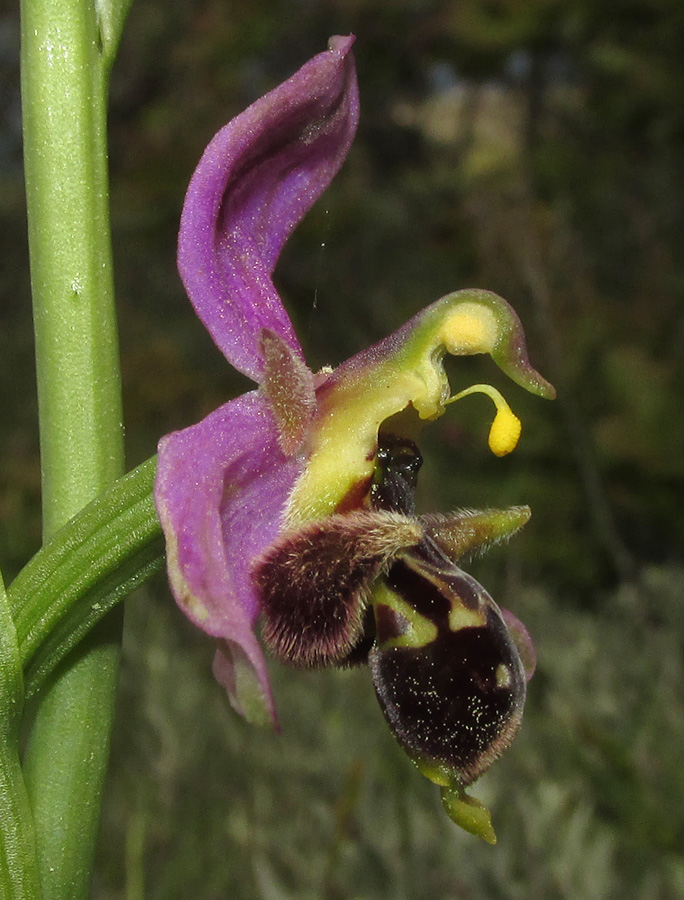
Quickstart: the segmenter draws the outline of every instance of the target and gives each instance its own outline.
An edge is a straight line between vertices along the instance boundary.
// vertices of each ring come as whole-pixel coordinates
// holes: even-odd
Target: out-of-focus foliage
[[[277,672],[283,737],[250,730],[230,713],[209,674],[210,647],[183,625],[162,585],[131,603],[120,724],[100,855],[96,897],[159,898],[541,897],[674,898],[684,894],[681,750],[684,740],[681,657],[684,566],[684,303],[684,71],[681,58],[684,6],[679,0],[398,0],[383,4],[365,0],[136,0],[114,72],[110,123],[113,219],[124,372],[127,439],[131,465],[152,454],[160,434],[195,421],[246,386],[226,365],[192,314],[174,269],[175,237],[186,183],[207,141],[225,121],[321,49],[330,34],[355,32],[363,115],[358,139],[339,177],[287,246],[276,274],[313,366],[339,362],[446,292],[471,285],[495,290],[513,303],[526,325],[533,363],[559,387],[559,401],[548,405],[506,384],[481,360],[459,361],[451,368],[454,391],[476,380],[495,380],[525,423],[520,447],[503,461],[486,454],[487,401],[465,400],[424,433],[423,509],[530,503],[533,520],[511,545],[478,562],[477,573],[497,599],[528,622],[541,656],[522,735],[480,787],[494,814],[500,844],[492,850],[457,832],[442,815],[436,794],[392,745],[363,671],[319,675]],[[4,258],[0,276],[0,560],[9,578],[39,544],[39,470],[18,121],[18,28],[15,10],[0,13],[0,235]]]
[[[144,897],[150,900],[212,900],[376,898],[386,900],[499,900],[600,898],[604,900],[677,900],[684,889],[684,773],[682,766],[684,687],[681,636],[684,626],[684,568],[646,569],[641,590],[626,586],[605,594],[605,610],[597,613],[560,607],[540,588],[498,592],[501,600],[521,614],[538,640],[539,660],[522,731],[511,750],[473,789],[490,806],[499,839],[495,849],[461,832],[443,815],[437,789],[419,775],[382,726],[367,671],[291,673],[273,666],[283,728],[280,738],[237,721],[209,675],[210,650],[163,597],[138,596],[130,606],[119,725],[95,894],[99,900]]]

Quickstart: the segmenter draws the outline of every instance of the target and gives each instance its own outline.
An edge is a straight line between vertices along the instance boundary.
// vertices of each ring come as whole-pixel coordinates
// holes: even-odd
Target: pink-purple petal
[[[168,435],[160,442],[155,498],[158,513],[166,538],[169,577],[173,593],[181,609],[196,625],[219,641],[220,659],[215,666],[236,710],[258,719],[259,705],[275,721],[271,694],[263,655],[253,630],[260,606],[250,574],[251,563],[274,539],[279,530],[284,504],[304,464],[300,457],[285,457],[279,447],[277,429],[267,401],[259,392],[248,393],[224,405],[195,426]]]
[[[502,609],[501,613],[510,635],[518,651],[524,668],[526,681],[530,681],[536,669],[537,661],[536,651],[531,637],[525,625],[513,613],[506,609]]]
[[[178,251],[179,272],[196,312],[231,365],[260,382],[263,367],[258,337],[264,327],[273,330],[301,356],[301,348],[271,278],[278,256],[289,235],[329,184],[347,155],[358,122],[358,93],[353,56],[350,51],[354,38],[331,38],[329,49],[312,58],[296,74],[256,102],[217,133],[206,149],[189,185],[181,221]]]

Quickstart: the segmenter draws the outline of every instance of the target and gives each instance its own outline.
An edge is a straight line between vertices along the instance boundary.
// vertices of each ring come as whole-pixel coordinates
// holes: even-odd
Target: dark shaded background
[[[485,400],[467,399],[426,432],[420,504],[424,510],[530,502],[534,515],[524,533],[472,567],[498,601],[525,619],[541,656],[520,738],[474,792],[491,805],[500,844],[491,849],[456,829],[442,813],[436,789],[418,775],[387,734],[365,670],[316,674],[274,670],[283,736],[251,729],[235,717],[209,675],[211,648],[179,615],[161,578],[130,601],[119,719],[95,887],[97,899],[330,898],[675,898],[684,895],[684,661],[684,473],[682,401],[684,382],[684,191],[684,7],[679,0],[562,0],[410,0],[380,4],[369,1],[136,0],[114,74],[111,108],[112,205],[129,464],[153,454],[159,435],[194,422],[244,387],[194,318],[175,271],[175,235],[185,187],[204,146],[222,124],[324,47],[330,34],[354,32],[362,102],[360,133],[341,174],[286,247],[276,277],[313,367],[335,363],[394,329],[417,310],[449,291],[468,286],[492,289],[510,300],[525,323],[532,361],[560,390],[553,405],[506,384],[489,361],[457,360],[451,368],[453,390],[483,379],[498,384],[524,421],[523,440],[514,455],[498,461],[485,448],[491,410]],[[0,416],[0,559],[8,581],[39,545],[39,465],[21,156],[17,12],[0,12]]]

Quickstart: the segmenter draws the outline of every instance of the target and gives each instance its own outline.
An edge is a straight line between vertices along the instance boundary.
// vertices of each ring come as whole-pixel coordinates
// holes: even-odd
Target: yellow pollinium
[[[463,303],[444,319],[440,334],[443,343],[449,353],[456,356],[480,353],[491,353],[495,346],[499,335],[499,329],[495,315],[492,311],[478,303]]]
[[[522,427],[521,421],[512,411],[499,391],[489,384],[476,384],[462,391],[449,399],[446,403],[452,403],[474,393],[484,393],[492,399],[496,407],[497,412],[490,429],[488,441],[490,450],[497,456],[501,457],[508,454],[514,450],[520,438]]]
[[[498,409],[489,433],[489,447],[496,456],[503,456],[515,449],[522,426],[497,390],[488,385],[476,385],[450,399],[450,389],[443,363],[444,355],[465,356],[490,353],[496,364],[519,385],[542,396],[552,396],[552,387],[528,365],[521,326],[512,309],[500,298],[488,292],[472,290],[447,295],[429,307],[388,338],[357,355],[317,380],[315,411],[308,436],[306,467],[290,496],[284,517],[289,528],[333,514],[343,503],[363,504],[375,471],[378,432],[385,421],[410,407],[421,421],[439,419],[448,403],[474,392],[486,392]]]

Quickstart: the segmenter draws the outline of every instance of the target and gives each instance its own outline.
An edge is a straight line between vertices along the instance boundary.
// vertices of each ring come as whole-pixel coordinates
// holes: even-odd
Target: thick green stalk
[[[112,21],[122,25],[123,14],[112,15],[111,3],[82,0],[22,0],[22,90],[26,182],[37,363],[43,490],[44,536],[48,537],[123,471],[123,449],[120,384],[109,227],[106,129],[107,76],[118,35],[111,36]],[[88,895],[104,775],[106,770],[118,664],[121,627],[120,614],[103,621],[65,662],[39,702],[25,753],[24,772],[34,815],[39,862],[45,898],[77,900]]]
[[[41,437],[44,531],[48,536],[122,472],[123,461],[117,334],[114,311],[108,200],[106,132],[107,69],[101,64],[95,12],[80,0],[26,0],[22,5],[22,98],[24,118],[25,159]]]

